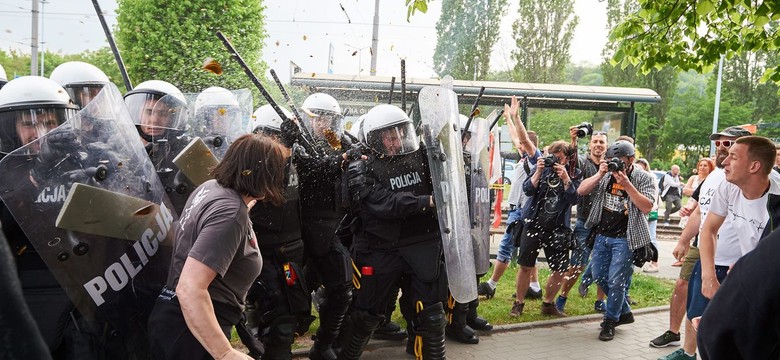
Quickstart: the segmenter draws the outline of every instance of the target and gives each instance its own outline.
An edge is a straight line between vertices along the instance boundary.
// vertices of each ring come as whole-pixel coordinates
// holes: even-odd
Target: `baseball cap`
[[[736,137],[749,136],[753,134],[742,127],[738,126],[732,126],[726,128],[720,132],[710,135],[710,140],[717,140],[721,136]]]

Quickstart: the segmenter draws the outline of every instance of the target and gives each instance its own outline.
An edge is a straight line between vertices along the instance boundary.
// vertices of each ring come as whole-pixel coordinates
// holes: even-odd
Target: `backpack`
[[[664,181],[666,177],[666,175],[670,175],[671,177],[671,172],[669,171],[662,177],[661,178],[659,182],[658,187],[659,194],[662,194],[664,190]]]

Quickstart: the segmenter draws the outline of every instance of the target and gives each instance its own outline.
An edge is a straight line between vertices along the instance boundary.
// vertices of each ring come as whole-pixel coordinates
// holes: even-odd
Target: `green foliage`
[[[564,140],[570,142],[569,127],[579,124],[585,121],[591,121],[594,115],[593,111],[559,110],[530,109],[529,118],[529,130],[535,131],[539,137],[539,147],[542,148],[557,140]]]
[[[442,13],[436,25],[438,37],[433,59],[435,72],[440,76],[450,75],[457,79],[473,79],[476,71],[476,78],[482,80],[489,71],[490,54],[492,47],[498,41],[501,17],[507,4],[507,0],[442,0]]]
[[[575,0],[551,0],[547,1],[525,0],[520,0],[518,12],[519,17],[513,24],[513,34],[516,44],[516,48],[512,53],[512,57],[516,62],[514,71],[517,76],[512,80],[537,83],[562,83],[564,78],[564,70],[570,59],[570,44],[579,19],[574,13],[573,5]]]
[[[710,72],[723,54],[728,60],[741,54],[763,52],[777,53],[780,48],[780,34],[777,29],[780,18],[780,0],[766,0],[753,2],[738,0],[659,0],[655,1],[639,1],[639,6],[612,29],[610,40],[618,44],[611,61],[624,67],[635,66],[644,73],[667,66],[704,73]],[[780,82],[780,64],[775,64],[762,73],[761,81]]]
[[[218,29],[228,37],[246,62],[261,79],[268,67],[260,58],[264,39],[267,35],[264,29],[265,19],[261,0],[242,0],[180,1],[164,2],[145,0],[119,0],[116,37],[133,84],[152,79],[158,79],[170,82],[185,92],[198,92],[209,86],[221,86],[229,89],[252,88],[257,103],[258,96],[252,84],[239,65],[232,58],[215,34]],[[219,76],[201,69],[206,58],[212,58],[221,64],[224,73]]]
[[[431,0],[405,0],[405,4],[407,7],[407,23],[413,14],[414,15],[418,10],[422,13],[426,13],[428,8],[428,2]]]
[[[47,50],[44,55],[44,74],[47,78],[55,68],[61,64],[68,61],[82,61],[94,65],[103,71],[109,78],[113,82],[121,89],[123,89],[123,82],[117,66],[109,47],[105,47],[95,51],[87,51],[77,54],[69,54],[53,53]],[[0,64],[2,64],[10,80],[17,76],[21,76],[28,75],[30,71],[30,64],[31,58],[29,54],[24,53],[13,50],[9,53],[0,50]]]

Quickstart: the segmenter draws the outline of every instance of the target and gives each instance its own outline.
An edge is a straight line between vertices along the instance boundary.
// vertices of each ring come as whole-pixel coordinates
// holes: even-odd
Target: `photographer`
[[[550,155],[539,159],[530,176],[523,184],[524,193],[531,198],[523,207],[523,219],[525,223],[519,247],[518,263],[522,266],[517,276],[516,289],[517,298],[510,313],[513,318],[522,315],[524,304],[524,296],[530,283],[530,277],[541,247],[543,247],[552,273],[547,282],[541,309],[542,314],[561,317],[566,315],[558,311],[552,302],[561,286],[564,273],[568,266],[569,239],[571,234],[568,224],[570,217],[571,206],[575,204],[577,199],[576,191],[579,184],[578,175],[570,175],[565,166],[568,162],[569,146],[565,141],[555,141],[549,147]]]
[[[647,215],[652,209],[656,191],[652,175],[633,165],[635,155],[634,146],[627,141],[616,141],[606,150],[606,160],[602,160],[597,173],[582,182],[578,190],[580,197],[593,193],[594,201],[585,226],[593,229],[591,236],[595,235],[591,263],[594,279],[608,296],[607,308],[599,337],[602,341],[613,340],[616,326],[630,323],[634,321],[626,296],[628,280],[632,272],[633,251],[650,244]]]

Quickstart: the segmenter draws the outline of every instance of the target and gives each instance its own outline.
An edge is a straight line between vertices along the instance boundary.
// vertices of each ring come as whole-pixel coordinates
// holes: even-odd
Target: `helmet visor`
[[[70,97],[79,107],[83,109],[88,103],[94,99],[103,88],[102,84],[84,84],[80,85],[70,85],[66,87],[66,91],[67,91]]]
[[[51,108],[44,108],[22,109],[0,113],[0,124],[2,124],[0,139],[0,153],[7,154],[18,148],[28,144],[36,140],[65,122],[76,114],[76,109],[49,107]],[[30,149],[34,151],[37,149]]]
[[[133,120],[134,124],[138,126],[143,133],[152,137],[165,137],[167,130],[183,130],[186,123],[187,113],[186,104],[182,103],[178,98],[170,95],[161,96],[147,93],[133,93],[125,97],[125,102]]]
[[[328,141],[329,137],[341,138],[342,132],[341,121],[342,115],[333,112],[314,109],[315,110],[310,110],[304,109],[302,116],[304,121],[303,122],[314,138],[318,140]]]
[[[371,131],[366,136],[366,141],[368,146],[374,151],[380,154],[391,156],[409,154],[419,149],[419,143],[411,121],[397,125]]]
[[[234,133],[243,133],[245,129],[242,126],[243,122],[242,117],[242,113],[239,107],[235,106],[207,106],[198,109],[195,118],[194,130],[199,136],[212,135],[219,135],[223,136],[230,135]],[[238,131],[233,131],[236,126]]]

